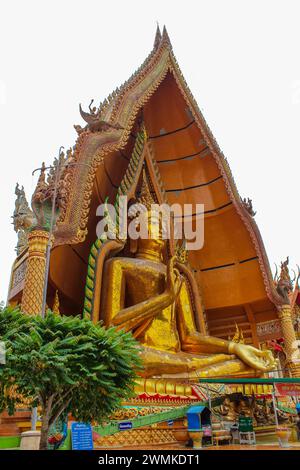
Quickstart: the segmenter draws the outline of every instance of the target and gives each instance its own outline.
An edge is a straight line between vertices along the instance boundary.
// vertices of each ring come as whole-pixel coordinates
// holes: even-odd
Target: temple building
[[[50,308],[64,315],[83,315],[131,330],[145,348],[145,357],[151,357],[145,377],[196,379],[190,372],[189,354],[197,364],[190,368],[202,375],[250,375],[272,371],[267,354],[262,360],[266,365],[261,367],[249,359],[247,347],[251,345],[261,352],[269,341],[283,338],[285,358],[282,375],[299,376],[300,370],[295,353],[295,333],[293,311],[300,303],[299,290],[294,295],[286,262],[282,263],[279,277],[274,282],[261,235],[255,221],[255,213],[250,199],[241,197],[237,189],[228,163],[210,130],[180,70],[166,29],[161,33],[158,27],[152,51],[138,70],[98,107],[89,106],[89,112],[79,109],[85,125],[74,126],[78,134],[75,146],[55,160],[49,172],[43,167],[29,208],[23,188],[17,186],[14,225],[18,235],[17,256],[12,268],[8,299],[11,305],[19,304],[25,313],[38,314],[42,307],[47,245],[50,236],[51,252],[46,303]],[[186,251],[172,239],[162,246],[158,258],[154,260],[153,249],[133,248],[126,239],[105,240],[96,236],[96,228],[100,219],[96,212],[98,206],[108,201],[118,209],[118,200],[123,194],[131,201],[185,205],[204,204],[204,245],[200,250]],[[151,268],[156,261],[160,267],[150,275],[160,286],[161,278],[170,276],[170,287],[153,292],[146,298],[147,284],[152,280],[140,269],[141,259]],[[170,323],[171,327],[167,341],[159,332],[163,321]],[[173,277],[178,271],[183,281],[180,288]],[[177,329],[172,331],[171,314],[177,317]],[[205,364],[199,359],[204,352],[210,355]],[[166,364],[160,364],[161,351],[168,359]],[[202,337],[213,338],[209,347]],[[142,310],[139,304],[146,300],[149,304]],[[55,203],[54,220],[51,208],[53,199]],[[116,300],[115,292],[124,292]],[[117,274],[118,270],[124,274],[124,279]],[[171,307],[176,304],[175,314]]]

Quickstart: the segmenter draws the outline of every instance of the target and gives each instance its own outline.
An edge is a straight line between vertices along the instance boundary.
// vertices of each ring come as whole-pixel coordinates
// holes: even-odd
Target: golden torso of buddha
[[[124,272],[125,290],[127,290],[126,301],[128,307],[136,305],[164,292],[166,281],[166,266],[160,262],[148,260],[145,266],[145,259],[133,258],[120,258],[122,259],[112,260],[112,263],[120,263]],[[150,321],[146,328],[141,328],[138,338],[142,345],[151,347],[163,350],[176,352],[180,351],[180,340],[177,329],[175,311],[175,306],[172,304],[156,313],[158,314]]]
[[[132,333],[140,343],[144,369],[141,374],[145,377],[168,377],[189,378],[230,375],[252,370],[266,371],[274,368],[274,361],[270,352],[257,350],[253,347],[203,335],[197,331],[190,291],[187,281],[178,271],[176,257],[169,259],[167,263],[163,263],[164,240],[151,237],[147,239],[139,239],[135,257],[115,257],[105,261],[103,276],[103,295],[101,305],[101,316],[106,325],[114,325]]]

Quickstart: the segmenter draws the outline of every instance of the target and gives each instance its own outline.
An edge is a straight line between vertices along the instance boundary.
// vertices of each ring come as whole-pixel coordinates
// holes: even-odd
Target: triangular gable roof
[[[92,119],[102,123],[98,131],[93,132],[89,126],[79,130],[79,135],[72,158],[83,165],[74,166],[70,169],[65,190],[65,205],[59,221],[55,244],[72,244],[82,242],[86,235],[86,226],[89,214],[89,209],[95,174],[105,155],[116,150],[122,149],[126,145],[136,118],[140,110],[155,92],[168,73],[172,74],[181,93],[216,162],[221,174],[228,194],[237,212],[248,231],[256,252],[266,292],[270,300],[275,304],[279,305],[283,302],[275,289],[268,260],[260,233],[254,220],[241,200],[228,163],[207,124],[183,76],[176,60],[166,28],[164,27],[162,36],[157,28],[153,49],[139,69],[119,88],[114,91],[99,107],[95,115],[82,113],[86,120]],[[71,191],[75,186],[77,191]]]

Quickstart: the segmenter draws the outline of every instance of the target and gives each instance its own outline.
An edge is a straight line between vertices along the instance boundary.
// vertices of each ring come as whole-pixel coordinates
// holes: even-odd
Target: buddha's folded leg
[[[143,363],[144,368],[139,374],[144,377],[177,377],[195,377],[219,375],[230,375],[233,373],[250,369],[234,356],[226,354],[202,355],[195,355],[184,353],[166,352],[147,347],[143,347],[140,353]]]
[[[198,370],[185,373],[173,374],[162,374],[162,378],[186,378],[190,380],[196,380],[199,378],[220,377],[242,375],[246,374],[247,375],[256,376],[257,372],[242,362],[240,359],[235,358],[219,363],[212,364]]]

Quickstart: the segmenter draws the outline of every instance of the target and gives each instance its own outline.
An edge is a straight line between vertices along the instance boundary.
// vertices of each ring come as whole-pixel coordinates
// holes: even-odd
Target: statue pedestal
[[[40,431],[27,431],[22,433],[21,432],[21,437],[20,450],[39,450],[40,438]]]

